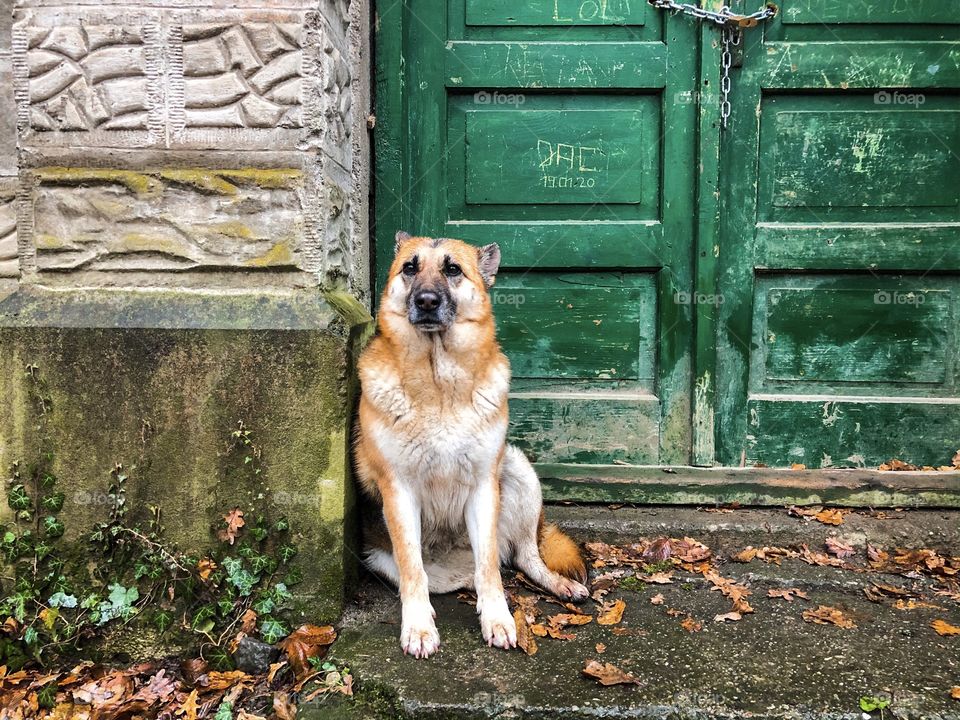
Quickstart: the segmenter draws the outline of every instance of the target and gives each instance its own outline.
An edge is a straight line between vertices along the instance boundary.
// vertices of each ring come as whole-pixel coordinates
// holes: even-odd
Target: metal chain
[[[732,65],[733,46],[739,44],[740,34],[739,30],[725,25],[722,30],[721,71],[720,89],[721,99],[720,105],[721,127],[726,130],[731,112],[730,94],[731,86],[730,72]]]
[[[711,11],[690,3],[682,3],[675,0],[648,0],[649,4],[659,9],[663,9],[689,15],[702,20],[709,20],[722,27],[728,27],[732,26],[740,28],[756,27],[759,23],[774,17],[778,11],[777,5],[769,3],[759,10],[748,15],[732,13],[728,6],[723,6],[720,11]]]
[[[731,87],[730,71],[733,64],[733,49],[741,44],[743,29],[757,26],[761,22],[768,20],[777,14],[779,8],[771,2],[756,12],[748,15],[742,15],[731,12],[729,6],[723,5],[719,11],[711,11],[689,3],[682,3],[675,0],[647,0],[651,5],[659,9],[664,9],[692,16],[699,20],[713,22],[721,28],[722,38],[720,92],[721,96],[720,111],[722,129],[727,128],[731,111],[730,95]]]

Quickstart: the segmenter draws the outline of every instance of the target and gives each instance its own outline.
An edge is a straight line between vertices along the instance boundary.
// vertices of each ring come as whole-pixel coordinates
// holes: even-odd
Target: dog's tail
[[[547,567],[552,571],[581,583],[585,583],[587,579],[587,571],[584,561],[577,545],[569,536],[565,534],[555,525],[551,523],[544,523],[542,514],[539,532],[539,551]]]

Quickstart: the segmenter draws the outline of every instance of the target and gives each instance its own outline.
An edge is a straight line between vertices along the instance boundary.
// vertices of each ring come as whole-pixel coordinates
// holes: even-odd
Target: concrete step
[[[298,718],[581,718],[765,718],[780,720],[806,718],[861,719],[860,696],[893,698],[883,717],[938,719],[960,718],[960,701],[949,699],[950,688],[960,684],[960,637],[940,637],[929,625],[936,617],[960,626],[960,604],[945,597],[934,597],[930,581],[810,565],[792,559],[773,566],[755,560],[748,564],[721,562],[720,574],[749,586],[755,612],[734,623],[717,623],[714,617],[730,610],[730,602],[699,575],[677,571],[674,583],[627,591],[616,589],[607,597],[624,599],[627,605],[622,624],[631,634],[619,634],[594,622],[572,629],[577,638],[567,641],[542,638],[536,656],[485,647],[473,607],[450,595],[433,597],[443,647],[433,658],[419,661],[402,655],[398,644],[400,609],[396,591],[368,576],[351,603],[332,654],[352,669],[359,688],[355,699],[337,703],[325,698],[301,708]],[[635,542],[641,538],[694,536],[725,558],[747,546],[806,544],[819,550],[826,536],[839,536],[860,549],[868,541],[879,546],[935,547],[954,555],[960,554],[960,513],[931,511],[889,512],[890,519],[851,514],[839,528],[788,516],[785,510],[738,510],[732,513],[709,513],[686,508],[643,508],[551,507],[547,513],[580,541]],[[873,579],[917,591],[942,609],[897,610],[891,602],[873,604],[861,592]],[[610,662],[642,679],[642,686],[601,687],[580,673],[587,659]],[[823,604],[841,609],[858,623],[852,630],[803,622],[802,611]],[[810,601],[767,598],[769,588],[797,587],[808,593]],[[680,624],[688,615],[703,626],[699,632],[688,632]],[[542,600],[538,605],[546,616],[564,611]],[[661,592],[664,604],[652,605],[649,599]],[[583,610],[594,611],[595,604],[588,600]],[[862,548],[855,562],[865,564]]]

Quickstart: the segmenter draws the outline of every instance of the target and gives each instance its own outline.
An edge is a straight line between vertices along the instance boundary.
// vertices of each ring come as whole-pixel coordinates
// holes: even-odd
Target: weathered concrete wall
[[[289,518],[305,580],[294,589],[300,607],[314,620],[333,620],[340,612],[346,580],[355,564],[350,531],[344,520],[353,503],[347,458],[351,410],[353,349],[361,326],[342,318],[316,294],[312,299],[258,294],[211,295],[113,290],[46,292],[24,288],[0,302],[0,408],[0,468],[28,467],[43,457],[66,496],[63,511],[68,538],[84,549],[86,536],[108,511],[109,474],[115,463],[122,463],[128,475],[126,504],[132,520],[142,522],[150,504],[161,508],[165,540],[193,553],[215,544],[211,529],[224,513],[238,506],[251,517]],[[242,455],[231,451],[231,433],[242,420],[261,454],[262,474],[246,473]],[[0,525],[11,522],[12,512],[5,502],[0,508]],[[42,413],[35,408],[38,381],[46,406]],[[23,370],[32,366],[36,382]]]
[[[201,287],[323,287],[349,290],[364,304],[368,296],[367,239],[369,64],[367,3],[334,0],[150,2],[20,0],[4,3],[0,42],[0,170],[0,276],[20,276],[21,282],[54,286]],[[19,159],[13,139],[14,126],[18,137]],[[19,218],[16,236],[10,227]]]

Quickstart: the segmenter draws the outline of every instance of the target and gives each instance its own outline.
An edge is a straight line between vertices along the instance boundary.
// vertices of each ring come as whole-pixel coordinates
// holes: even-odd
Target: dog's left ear
[[[486,287],[490,289],[494,284],[501,260],[500,247],[495,243],[478,248],[478,264],[480,273]]]

